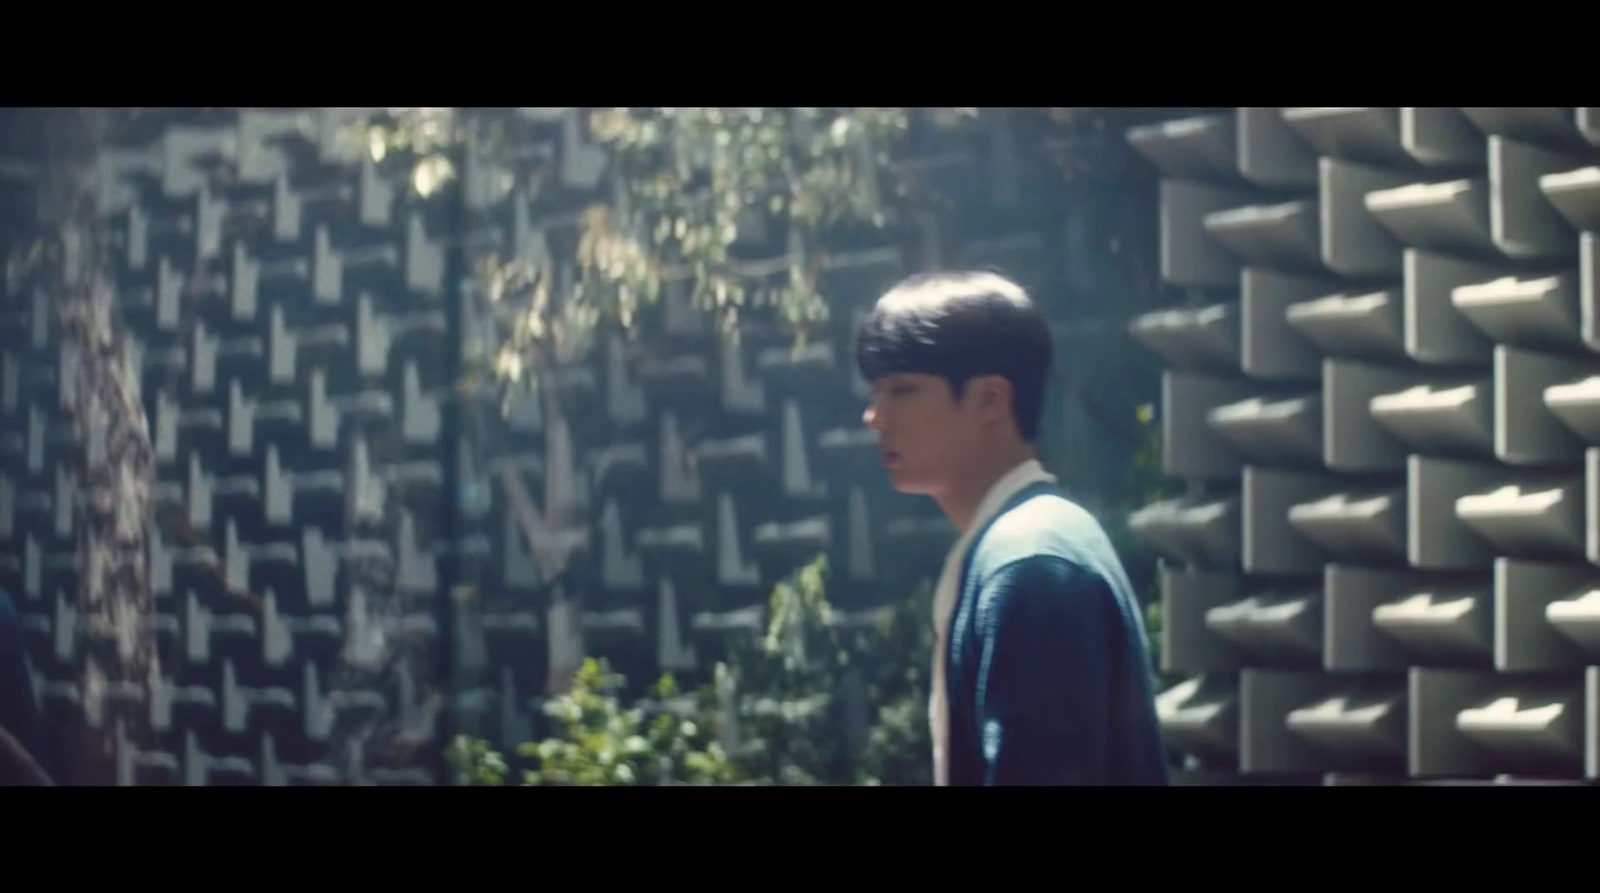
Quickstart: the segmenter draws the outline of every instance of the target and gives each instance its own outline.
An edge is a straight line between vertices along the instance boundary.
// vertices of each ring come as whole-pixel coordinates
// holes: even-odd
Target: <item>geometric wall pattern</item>
[[[436,528],[444,492],[439,392],[449,386],[440,362],[446,331],[437,238],[428,234],[427,208],[409,205],[367,165],[335,158],[333,137],[345,114],[186,114],[177,111],[154,132],[121,135],[99,159],[97,201],[111,244],[112,313],[126,340],[125,361],[136,372],[156,463],[150,555],[153,611],[137,632],[154,637],[159,659],[143,680],[109,680],[98,665],[93,644],[115,631],[86,622],[77,599],[75,491],[65,468],[77,434],[63,420],[77,372],[62,349],[50,295],[42,289],[7,293],[8,336],[3,345],[3,419],[10,438],[0,482],[0,537],[5,547],[4,583],[24,612],[35,687],[56,757],[103,738],[110,746],[87,762],[55,760],[66,780],[122,784],[426,783],[432,779],[426,758],[439,715],[437,560],[448,546]]]
[[[1141,316],[1131,331],[1167,365],[1161,392],[1165,473],[1188,483],[1186,494],[1138,511],[1130,526],[1163,552],[1164,669],[1184,679],[1159,697],[1159,713],[1171,747],[1188,760],[1181,780],[1197,783],[1584,782],[1600,778],[1600,150],[1600,108],[1241,108],[1133,129],[1128,140],[1161,171],[1161,275],[1191,296],[1183,306]]]
[[[46,293],[8,286],[0,312],[0,580],[24,613],[29,657],[53,744],[103,737],[109,748],[64,780],[128,784],[436,784],[440,722],[512,745],[535,734],[548,680],[585,653],[604,655],[639,686],[661,673],[704,674],[728,631],[758,626],[772,584],[821,551],[832,559],[830,597],[843,611],[867,613],[904,597],[939,561],[953,534],[933,504],[888,490],[860,416],[867,390],[853,368],[850,334],[858,314],[891,282],[932,259],[999,268],[1044,291],[1052,235],[1025,231],[913,249],[889,243],[835,254],[825,280],[836,328],[796,354],[786,331],[749,326],[738,345],[723,343],[669,295],[647,339],[603,342],[588,361],[561,370],[559,401],[537,393],[507,406],[467,374],[486,352],[484,296],[445,278],[453,249],[496,250],[502,258],[548,256],[575,237],[580,209],[607,191],[605,155],[584,140],[577,109],[519,109],[514,156],[553,173],[539,188],[495,189],[506,173],[475,155],[447,197],[419,198],[403,177],[339,141],[340,127],[372,109],[224,110],[166,112],[156,125],[118,136],[99,161],[97,200],[113,246],[113,315],[127,337],[155,452],[154,611],[142,631],[156,639],[160,661],[146,680],[106,682],[90,646],[108,632],[85,621],[77,603],[74,494],[61,462],[72,436],[62,419],[75,370],[65,363]],[[1193,249],[1210,272],[1231,262],[1208,246]],[[1210,379],[1178,378],[1181,387],[1218,388]],[[577,521],[547,528],[564,511]]]

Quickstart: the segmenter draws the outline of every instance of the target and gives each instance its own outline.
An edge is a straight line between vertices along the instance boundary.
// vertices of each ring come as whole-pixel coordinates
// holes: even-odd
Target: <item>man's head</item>
[[[879,445],[896,489],[935,497],[984,473],[994,464],[1028,452],[1037,439],[1053,350],[1047,322],[1020,286],[997,274],[982,272],[922,273],[900,282],[880,299],[858,334],[857,364],[874,391],[863,421],[878,433]]]

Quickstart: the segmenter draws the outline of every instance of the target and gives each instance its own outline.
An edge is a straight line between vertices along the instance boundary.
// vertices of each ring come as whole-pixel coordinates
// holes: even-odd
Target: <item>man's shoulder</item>
[[[1020,560],[1038,557],[1058,557],[1079,565],[1103,560],[1110,544],[1103,527],[1095,517],[1055,488],[1038,488],[998,513],[974,545],[974,553],[985,565],[995,568]]]
[[[1008,566],[1017,571],[1019,563],[1044,566],[1065,564],[1071,566],[1071,576],[1081,580],[1097,578],[1120,596],[1132,596],[1121,563],[1103,527],[1095,517],[1055,487],[1038,487],[1026,492],[993,519],[989,525],[975,540],[965,581],[967,585],[980,584]]]

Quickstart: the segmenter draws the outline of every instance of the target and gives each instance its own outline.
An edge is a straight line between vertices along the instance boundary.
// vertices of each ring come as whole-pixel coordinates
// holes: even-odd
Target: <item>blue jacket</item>
[[[1040,482],[1019,492],[978,532],[968,553],[948,638],[946,682],[950,716],[949,767],[950,785],[1168,785],[1168,766],[1154,705],[1153,669],[1137,601],[1116,553],[1099,523],[1052,485]]]

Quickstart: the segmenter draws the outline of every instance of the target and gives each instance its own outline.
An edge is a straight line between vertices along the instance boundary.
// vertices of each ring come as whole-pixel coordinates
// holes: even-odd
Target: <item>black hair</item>
[[[891,374],[925,374],[941,376],[949,383],[953,397],[960,400],[968,381],[977,376],[1000,375],[1012,385],[1014,418],[1021,436],[1032,444],[1038,437],[1053,351],[1048,322],[1019,285],[996,273],[978,271],[920,273],[904,279],[884,294],[859,329],[856,347],[857,367],[869,382]]]

